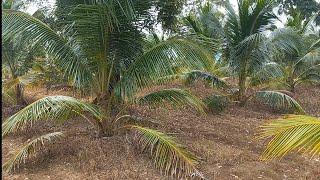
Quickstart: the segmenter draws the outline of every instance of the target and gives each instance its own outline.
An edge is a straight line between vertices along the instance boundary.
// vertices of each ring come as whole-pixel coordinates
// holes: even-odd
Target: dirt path
[[[269,119],[279,117],[280,115],[261,105],[250,103],[244,107],[232,106],[225,112],[220,115],[212,115],[202,116],[190,109],[168,110],[163,108],[151,109],[143,107],[132,108],[133,113],[150,118],[159,123],[157,128],[173,135],[204,161],[198,167],[208,179],[243,179],[247,180],[254,179],[301,179],[316,180],[320,179],[320,159],[311,160],[300,155],[292,154],[279,161],[263,162],[259,161],[259,156],[263,148],[263,143],[253,140],[257,127],[263,122]],[[73,118],[62,127],[53,126],[50,122],[43,123],[29,131],[8,137],[2,141],[3,159],[4,161],[26,140],[37,134],[61,130],[71,130],[74,135],[51,145],[36,157],[30,160],[15,173],[10,175],[4,174],[3,179],[30,179],[39,180],[52,179],[56,180],[69,179],[157,179],[171,179],[161,175],[153,166],[151,161],[143,154],[137,152],[124,135],[119,135],[109,138],[99,139],[92,137],[92,127],[82,120]],[[320,117],[320,87],[309,87],[298,88],[295,95],[309,114]],[[204,94],[211,93],[201,87],[195,91]]]

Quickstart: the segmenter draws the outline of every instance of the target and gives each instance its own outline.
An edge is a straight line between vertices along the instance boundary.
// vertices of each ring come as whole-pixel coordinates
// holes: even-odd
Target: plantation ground
[[[232,106],[220,115],[212,115],[202,116],[191,109],[167,110],[163,108],[151,109],[144,107],[131,107],[131,113],[152,119],[154,127],[174,136],[190,150],[202,158],[199,168],[208,179],[304,179],[313,180],[320,179],[320,158],[312,160],[300,155],[292,154],[279,161],[263,162],[259,161],[259,156],[263,149],[263,142],[253,140],[259,125],[269,119],[279,117],[279,114],[264,106],[251,102],[244,107]],[[67,130],[72,132],[70,136],[57,142],[46,149],[36,157],[30,160],[15,173],[11,175],[3,175],[4,179],[33,179],[38,180],[53,179],[57,180],[64,179],[171,179],[161,175],[153,166],[148,157],[135,150],[134,146],[130,145],[130,139],[124,134],[109,138],[97,139],[92,134],[92,128],[85,120],[73,119],[64,126],[55,126],[50,122],[42,123],[25,132],[7,137],[2,142],[2,155],[4,161],[24,142],[33,136],[59,130]],[[304,86],[297,89],[295,96],[308,113],[314,116],[320,116],[320,87]],[[209,95],[211,91],[198,84],[191,88],[197,94],[202,96]],[[3,107],[3,115],[7,117],[18,110],[11,107]],[[30,97],[38,98],[46,95],[41,92],[34,97],[35,90],[28,91]],[[57,90],[49,94],[73,94],[64,90]]]

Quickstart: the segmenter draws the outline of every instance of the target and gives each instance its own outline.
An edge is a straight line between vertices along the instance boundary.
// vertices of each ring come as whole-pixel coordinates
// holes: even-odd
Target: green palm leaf
[[[155,46],[146,52],[132,64],[128,70],[124,73],[120,82],[117,88],[117,94],[123,97],[132,97],[135,92],[144,88],[153,86],[155,84],[163,83],[168,81],[168,79],[162,77],[178,74],[180,73],[181,69],[186,70],[206,70],[210,71],[213,66],[213,60],[210,56],[206,51],[202,49],[194,43],[190,41],[176,38],[173,38],[166,41],[159,43]]]
[[[274,62],[270,62],[264,64],[259,71],[253,74],[250,80],[250,85],[253,86],[261,85],[267,83],[273,82],[276,80],[281,80],[279,79],[283,78],[284,74],[282,67],[278,64]]]
[[[273,24],[273,20],[277,17],[272,12],[273,4],[274,6],[274,1],[270,0],[243,0],[238,2],[238,14],[230,3],[231,2],[227,2],[225,7],[227,12],[227,18],[225,27],[225,31],[229,41],[232,46],[236,46],[239,43],[246,37],[256,33],[262,32],[267,28],[269,24]]]
[[[231,67],[235,70],[238,71],[240,67],[244,65],[244,63],[249,65],[248,66],[245,70],[250,72],[256,69],[260,69],[264,62],[268,61],[267,56],[267,52],[268,54],[267,48],[265,45],[266,39],[267,41],[266,36],[262,33],[256,33],[248,36],[234,47],[234,51],[231,56],[230,63]]]
[[[297,55],[301,51],[301,47],[305,46],[304,45],[303,40],[299,34],[294,29],[290,28],[283,28],[281,29],[277,29],[271,33],[271,37],[270,39],[271,45],[273,48],[274,53],[278,53],[293,54]]]
[[[315,22],[317,18],[320,14],[320,10],[318,11],[312,16],[307,19],[306,22],[304,22],[302,26],[303,26],[301,30],[301,33],[306,34],[310,32],[313,32],[317,30],[313,27],[313,25]]]
[[[320,73],[316,74],[315,73],[311,73],[309,74],[304,77],[300,79],[299,78],[298,84],[300,80],[301,83],[302,82],[310,82],[315,84],[319,84],[320,82]]]
[[[19,76],[16,78],[11,79],[6,82],[3,84],[6,89],[10,89],[14,87],[19,84],[24,85],[30,85],[36,81],[38,77],[38,74],[24,74],[26,75]]]
[[[306,68],[304,69],[311,67],[309,66],[314,66],[318,64],[320,64],[320,48],[316,48],[318,49],[312,49],[306,53],[303,57],[300,58],[298,62],[297,61],[295,65],[296,67],[297,68]]]
[[[266,160],[283,157],[290,152],[295,151],[299,151],[311,155],[311,157],[316,155],[320,155],[320,119],[315,117],[308,116],[302,115],[290,115],[274,120],[261,126],[261,131],[258,138],[271,138],[266,148],[261,157],[264,160]]]
[[[125,126],[133,130],[137,133],[135,139],[138,146],[140,146],[143,152],[150,151],[151,156],[154,160],[154,163],[157,168],[162,171],[165,175],[169,175],[177,177],[182,177],[194,175],[202,176],[201,175],[196,168],[196,165],[199,163],[197,157],[190,152],[185,149],[185,147],[175,141],[175,139],[159,131],[139,126],[132,125],[130,126]]]
[[[222,46],[224,34],[222,26],[219,20],[219,12],[212,8],[212,4],[208,1],[205,5],[198,8],[196,14],[195,12],[191,12],[184,20],[184,24],[191,29],[187,36],[192,38],[197,42],[207,48],[215,54],[221,47]]]
[[[199,79],[199,80],[203,80],[208,83],[211,87],[222,88],[228,87],[225,81],[214,75],[207,72],[197,70],[189,72],[184,75],[186,84],[190,84],[194,82]]]
[[[2,87],[2,102],[4,103],[15,104],[16,100],[15,96],[12,94],[14,93],[12,89],[7,89],[6,87]]]
[[[157,105],[161,104],[165,102],[168,102],[174,106],[178,106],[187,105],[194,108],[200,112],[201,113],[205,113],[204,109],[205,105],[202,101],[185,90],[172,88],[173,89],[165,89],[150,93],[138,99],[138,102],[142,104],[147,104],[152,105],[156,104]]]
[[[291,97],[283,93],[275,91],[258,91],[257,93],[256,91],[255,97],[259,100],[273,107],[278,109],[293,110],[298,113],[304,114],[305,112],[298,102]]]
[[[63,136],[63,133],[61,132],[55,132],[47,134],[46,134],[36,138],[32,140],[22,147],[16,152],[14,154],[7,162],[3,164],[2,168],[5,172],[9,172],[14,171],[17,166],[18,168],[20,164],[25,162],[27,158],[36,153],[36,151],[42,147],[43,146],[45,146],[45,143],[52,142],[54,139],[59,138]]]
[[[26,38],[31,41],[46,48],[47,52],[53,57],[57,60],[58,65],[63,69],[68,77],[73,80],[73,83],[77,85],[85,84],[90,78],[89,67],[85,63],[80,57],[77,49],[72,45],[65,39],[60,36],[55,32],[47,25],[36,18],[28,14],[22,12],[10,10],[2,10],[2,36],[4,40],[11,38],[19,34],[23,33]]]
[[[79,115],[86,118],[85,112],[89,112],[96,118],[100,120],[102,117],[102,113],[97,107],[93,105],[88,103],[82,102],[72,97],[64,96],[50,96],[43,98],[36,101],[26,107],[7,119],[2,125],[2,137],[9,133],[24,129],[29,125],[32,126],[33,123],[37,121],[47,119],[51,119],[62,122],[72,117]]]

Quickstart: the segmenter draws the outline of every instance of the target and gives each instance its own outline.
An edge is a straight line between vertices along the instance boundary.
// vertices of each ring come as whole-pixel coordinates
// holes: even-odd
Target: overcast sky
[[[280,28],[283,27],[285,22],[286,22],[287,18],[285,14],[281,14],[280,16],[279,14],[279,18],[281,21],[282,22],[278,21],[275,24],[275,25]],[[29,13],[32,14],[36,11],[38,7],[34,4],[32,4],[25,10]],[[55,0],[48,0],[49,6],[53,7],[55,2]],[[237,5],[237,0],[230,0],[230,3],[234,6],[236,7]],[[276,9],[275,7],[274,11],[277,15],[277,7]],[[320,3],[320,0],[316,0],[316,1]]]

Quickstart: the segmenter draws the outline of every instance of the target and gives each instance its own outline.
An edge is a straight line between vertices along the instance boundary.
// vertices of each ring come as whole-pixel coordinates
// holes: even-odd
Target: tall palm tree
[[[137,134],[136,143],[145,151],[150,150],[156,166],[166,174],[179,177],[187,175],[201,175],[196,168],[199,160],[181,145],[175,142],[173,138],[155,130],[142,126],[140,118],[125,114],[127,106],[134,103],[143,104],[161,104],[166,101],[174,105],[188,105],[203,113],[205,106],[200,100],[185,90],[179,89],[166,89],[150,93],[142,97],[136,95],[137,91],[172,80],[167,76],[174,76],[180,73],[180,69],[189,70],[209,70],[212,66],[212,60],[205,52],[191,41],[175,37],[159,43],[142,53],[142,35],[139,30],[139,22],[144,16],[140,14],[139,1],[114,0],[110,1],[87,1],[73,4],[60,11],[61,25],[57,32],[38,19],[22,12],[10,10],[3,10],[2,31],[2,36],[4,40],[24,32],[29,39],[45,48],[46,52],[52,57],[59,68],[63,69],[66,76],[75,87],[91,92],[96,97],[92,103],[83,102],[71,97],[63,96],[49,96],[36,101],[9,118],[2,125],[3,131],[2,136],[24,129],[38,121],[49,119],[53,119],[59,122],[63,122],[75,116],[79,116],[88,121],[96,128],[98,136],[111,136],[125,130],[130,130]],[[57,137],[61,137],[63,132],[55,132],[36,138],[25,145],[2,167],[6,170],[12,170],[39,147]]]

